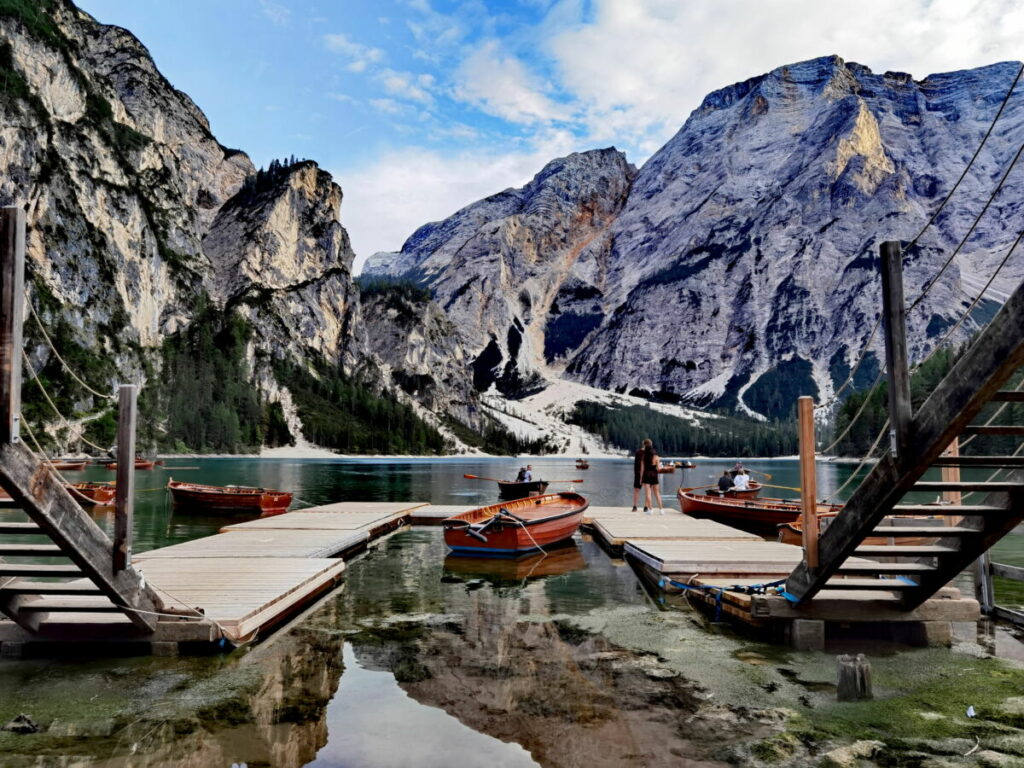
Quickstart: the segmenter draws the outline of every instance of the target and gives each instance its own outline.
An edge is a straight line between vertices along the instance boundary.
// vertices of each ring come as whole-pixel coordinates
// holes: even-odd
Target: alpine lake
[[[223,768],[525,766],[885,765],[889,766],[1024,765],[1024,648],[1013,628],[985,621],[959,630],[953,648],[913,648],[865,640],[831,644],[826,653],[800,652],[762,641],[685,604],[651,594],[626,562],[612,558],[584,533],[550,565],[493,568],[447,556],[440,528],[416,527],[388,535],[351,562],[342,585],[278,631],[249,647],[201,656],[0,659],[0,725],[24,713],[37,727],[37,733],[0,732],[0,766]],[[258,485],[295,491],[293,509],[339,501],[411,501],[473,505],[495,502],[495,485],[462,476],[513,477],[525,459],[388,459],[300,460],[180,458],[136,477],[134,548],[138,552],[216,533],[225,519],[174,513],[165,487],[169,477],[202,483]],[[631,505],[631,460],[591,458],[589,471],[577,471],[572,458],[533,458],[535,478],[585,481],[575,487],[595,505]],[[875,699],[852,703],[836,702],[836,653],[864,652],[871,660]],[[696,468],[662,476],[666,514],[678,514],[676,488],[709,484],[733,459],[702,459]],[[772,476],[766,494],[795,498],[799,477],[795,460],[753,460],[747,467]],[[819,496],[828,496],[850,475],[852,465],[821,463],[818,467]],[[993,551],[993,560],[1024,567],[1024,536],[1014,532]],[[998,603],[1020,608],[1024,590],[997,581]],[[93,467],[68,480],[111,480],[112,473]],[[113,513],[99,509],[93,516],[109,532]],[[17,519],[16,513],[0,511],[0,519]]]

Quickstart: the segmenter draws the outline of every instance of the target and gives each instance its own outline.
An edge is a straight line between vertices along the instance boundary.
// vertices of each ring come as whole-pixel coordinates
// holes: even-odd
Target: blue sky
[[[220,142],[247,151],[257,165],[289,155],[312,158],[334,175],[346,194],[340,219],[350,232],[359,262],[375,250],[397,250],[416,227],[507,187],[524,183],[548,161],[569,152],[614,145],[639,165],[675,132],[708,91],[791,62],[834,53],[876,69],[908,71],[917,76],[1022,57],[1024,2],[992,0],[977,5],[959,0],[861,0],[855,5],[803,0],[392,0],[79,0],[79,5],[103,22],[127,27],[149,48],[160,70],[205,111]]]

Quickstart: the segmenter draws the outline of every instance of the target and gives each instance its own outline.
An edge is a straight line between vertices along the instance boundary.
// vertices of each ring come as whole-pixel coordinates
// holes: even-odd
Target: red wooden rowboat
[[[108,505],[113,503],[116,492],[115,486],[107,483],[87,482],[69,483],[64,485],[71,495],[81,506]]]
[[[170,479],[167,486],[171,493],[175,506],[187,509],[226,513],[258,513],[263,517],[287,512],[294,494],[285,491],[270,489],[239,486],[215,486],[174,481]]]
[[[884,546],[896,543],[902,546],[926,546],[933,545],[938,541],[938,537],[893,537],[875,536],[865,538],[861,544],[868,546]],[[801,519],[778,525],[778,540],[782,543],[803,546],[803,523]],[[921,520],[936,520],[937,518],[926,516],[891,516],[884,519],[881,525],[895,526],[920,524]],[[819,531],[823,531],[835,517],[837,513],[823,513],[818,515],[818,521]],[[945,525],[945,518],[943,518],[937,525]]]
[[[50,467],[58,471],[81,471],[85,469],[86,465],[86,461],[61,461],[55,460],[47,463]]]
[[[676,466],[673,464],[669,464],[667,465],[662,465],[658,467],[658,474],[670,474],[676,472]]]
[[[570,538],[578,529],[589,503],[582,495],[566,492],[504,502],[472,510],[447,518],[443,522],[445,543],[453,550],[460,551],[505,554],[531,551]]]
[[[730,489],[724,493],[726,498],[752,499],[757,497],[762,489],[762,485],[755,481],[751,481],[746,490]],[[714,497],[720,497],[724,494],[715,486],[708,486],[706,487],[686,488],[680,489],[685,492],[699,492]]]
[[[681,510],[686,514],[696,517],[704,517],[735,526],[774,534],[778,525],[791,522],[800,517],[802,510],[799,502],[780,499],[760,499],[714,496],[696,493],[686,489],[679,489],[678,496]],[[818,513],[836,513],[842,509],[842,505],[828,505],[818,504]]]
[[[134,466],[136,470],[152,470],[157,462],[139,459],[135,459]],[[117,470],[117,462],[110,462],[105,465],[105,468],[109,470]]]

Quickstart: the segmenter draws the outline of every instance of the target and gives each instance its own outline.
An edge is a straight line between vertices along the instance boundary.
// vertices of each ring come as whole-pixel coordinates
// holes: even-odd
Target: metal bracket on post
[[[906,454],[908,445],[908,430],[912,414],[906,328],[906,311],[903,284],[901,249],[898,242],[888,241],[882,243],[880,247],[884,329],[887,373],[889,389],[889,404],[891,451],[894,458],[901,458]]]
[[[17,443],[20,439],[23,316],[24,310],[24,271],[26,219],[24,210],[19,207],[5,207],[0,210],[0,443]]]
[[[135,476],[136,408],[138,389],[137,385],[121,385],[119,392],[119,405],[116,466],[115,522],[113,556],[114,571],[123,570],[130,565],[132,553],[132,541]]]

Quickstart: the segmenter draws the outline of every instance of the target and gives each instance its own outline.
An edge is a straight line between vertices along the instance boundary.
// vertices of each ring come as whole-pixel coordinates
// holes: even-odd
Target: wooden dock
[[[783,581],[803,559],[803,548],[769,541],[712,521],[692,518],[674,510],[663,515],[646,515],[623,508],[595,507],[588,510],[585,523],[607,549],[624,554],[654,591],[667,596],[683,594],[719,619],[730,618],[748,626],[770,630],[800,649],[822,649],[826,634],[837,626],[870,625],[875,629],[892,630],[889,634],[923,643],[948,643],[953,621],[976,621],[980,615],[978,601],[963,597],[957,589],[948,586],[913,610],[902,610],[891,598],[909,585],[904,579],[892,578],[892,593],[857,588],[866,580],[851,577],[834,581],[844,587],[827,590],[806,605],[796,605],[781,594]],[[871,561],[853,558],[850,563],[865,565]]]

